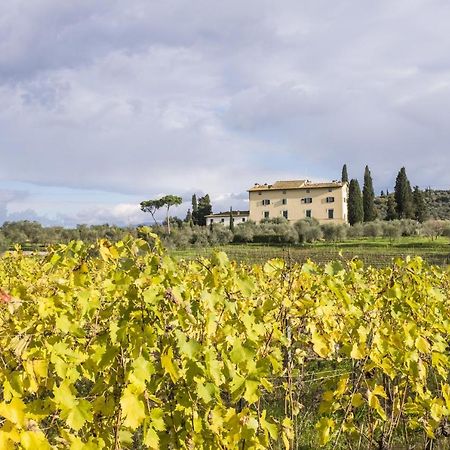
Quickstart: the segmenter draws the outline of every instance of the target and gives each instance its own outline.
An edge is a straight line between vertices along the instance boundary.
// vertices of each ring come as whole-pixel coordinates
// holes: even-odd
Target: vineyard
[[[398,260],[384,268],[366,267],[359,259],[321,264],[310,262],[300,264],[280,258],[252,265],[230,261],[224,252],[189,261],[173,259],[163,251],[156,236],[148,232],[146,239],[128,238],[114,244],[102,239],[95,245],[75,241],[57,246],[45,256],[28,256],[19,251],[6,253],[0,261],[0,450],[15,449],[243,449],[427,449],[448,448],[447,438],[450,434],[450,347],[450,273],[445,269],[429,265],[420,258]]]
[[[341,242],[334,245],[330,244],[323,246],[313,246],[304,248],[296,246],[268,246],[230,245],[213,248],[208,247],[185,249],[170,249],[170,255],[177,259],[195,259],[201,256],[209,259],[216,250],[225,251],[231,260],[246,264],[264,264],[270,259],[281,258],[292,264],[297,263],[303,264],[311,260],[322,265],[338,260],[344,263],[357,258],[366,265],[382,268],[391,265],[394,259],[403,259],[412,254],[419,256],[429,264],[440,266],[446,266],[450,264],[450,255],[447,243],[425,248],[411,246],[401,247],[387,247],[372,248],[368,245],[345,247]]]

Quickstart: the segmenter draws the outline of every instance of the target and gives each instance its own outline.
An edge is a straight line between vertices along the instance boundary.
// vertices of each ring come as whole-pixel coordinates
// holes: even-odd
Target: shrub
[[[378,221],[371,221],[373,222],[368,222],[363,224],[363,236],[366,237],[378,237],[382,235],[382,227],[380,222]]]
[[[387,222],[383,222],[382,225],[382,232],[384,237],[387,237],[391,239],[391,240],[400,237],[402,233],[402,231],[399,225],[394,222],[398,221],[391,221]]]
[[[253,242],[253,240],[257,226],[254,222],[250,221],[236,225],[234,232],[234,242],[238,242],[243,243]]]
[[[397,220],[391,221],[400,228],[401,235],[404,236],[414,236],[418,234],[419,234],[420,224],[420,223],[415,220],[411,219],[404,219],[400,220]]]
[[[322,231],[324,239],[327,241],[337,241],[345,239],[347,232],[347,227],[342,224],[334,224],[330,223],[328,224],[324,224],[320,227]]]
[[[258,225],[255,231],[254,240],[255,242],[272,243],[287,243],[291,244],[297,242],[298,238],[296,231],[285,218],[277,218],[264,221]]]
[[[190,243],[194,246],[199,247],[205,247],[209,246],[209,229],[205,227],[200,226],[196,226],[191,230],[193,231]]]
[[[423,223],[422,226],[422,234],[431,238],[431,239],[435,239],[439,236],[443,235],[445,231],[448,227],[448,222],[443,220],[438,220],[432,219],[434,220],[429,220]]]
[[[298,235],[298,241],[301,243],[313,242],[318,240],[322,238],[323,234],[318,221],[315,219],[303,219],[298,221],[294,224],[294,228]]]
[[[179,228],[174,226],[170,235],[165,235],[163,243],[166,247],[171,248],[185,248],[189,247],[192,241],[194,232],[190,227],[185,225]]]
[[[211,246],[220,245],[224,245],[229,243],[233,241],[233,232],[226,226],[218,224],[213,226],[209,234],[209,242]]]
[[[347,232],[347,237],[351,238],[362,237],[363,235],[363,225],[360,223],[355,223],[355,224],[348,227]]]
[[[444,227],[442,231],[442,236],[449,237],[450,237],[450,221],[446,220],[445,223]]]

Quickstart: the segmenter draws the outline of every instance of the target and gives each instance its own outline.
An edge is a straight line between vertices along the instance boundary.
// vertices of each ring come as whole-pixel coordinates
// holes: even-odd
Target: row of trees
[[[197,200],[197,195],[193,193],[191,202],[193,208],[188,210],[185,221],[191,225],[195,225],[206,226],[206,216],[212,214],[212,207],[209,195],[207,194],[201,197]]]
[[[421,223],[425,221],[428,217],[424,194],[416,185],[413,191],[403,166],[398,173],[393,194],[386,193],[387,201],[387,208],[385,217],[380,219],[388,220],[403,219],[414,219]],[[357,178],[354,178],[349,181],[347,167],[345,163],[342,170],[342,181],[349,182],[348,201],[348,220],[351,225],[362,222],[370,222],[376,220],[378,215],[375,205],[375,196],[372,177],[369,167],[366,165],[364,173],[364,182],[362,192]]]
[[[11,247],[15,244],[20,244],[25,250],[30,249],[37,249],[41,246],[68,242],[72,240],[82,240],[85,242],[93,243],[102,238],[112,241],[116,241],[124,239],[126,235],[132,234],[136,236],[137,232],[135,227],[121,227],[107,224],[90,226],[86,225],[79,225],[75,228],[66,228],[59,226],[53,226],[45,227],[35,221],[22,220],[24,221],[11,222],[7,221],[0,228],[0,250],[4,250]]]
[[[329,223],[320,225],[315,219],[305,219],[291,225],[285,218],[267,219],[259,223],[249,221],[236,225],[233,230],[220,224],[209,226],[193,225],[181,220],[174,219],[170,235],[164,225],[153,225],[153,231],[159,235],[165,246],[179,248],[223,245],[231,242],[246,243],[272,243],[285,244],[306,243],[322,240],[333,242],[348,238],[367,237],[387,237],[394,239],[400,236],[427,236],[433,239],[439,236],[450,236],[450,221],[438,220],[428,220],[422,224],[412,219],[385,221],[379,220],[357,223],[352,226]],[[5,222],[0,229],[0,249],[4,250],[18,243],[25,249],[33,250],[51,244],[56,244],[80,239],[93,244],[97,240],[103,238],[113,242],[124,239],[128,234],[138,236],[139,232],[135,227],[125,228],[107,224],[91,226],[79,225],[72,230],[61,227],[44,227],[37,222],[21,221],[17,222]]]
[[[142,211],[150,213],[154,221],[155,225],[158,225],[155,215],[159,209],[164,208],[166,209],[166,218],[165,222],[168,234],[171,232],[170,224],[171,218],[169,214],[170,208],[174,206],[178,206],[182,204],[182,198],[174,195],[167,195],[160,198],[147,200],[141,202],[140,207]],[[196,194],[193,194],[192,199],[192,209],[189,209],[186,216],[185,221],[191,225],[195,225],[206,226],[206,216],[212,213],[212,207],[209,195],[207,194],[201,197],[197,200]]]
[[[197,225],[191,226],[184,222],[180,222],[178,226],[173,228],[172,232],[169,236],[163,226],[154,227],[154,231],[158,234],[166,247],[173,248],[204,247],[232,243],[288,244],[297,244],[312,243],[317,241],[338,242],[347,239],[364,237],[371,238],[384,237],[394,240],[402,236],[424,236],[434,239],[440,236],[450,236],[450,221],[436,220],[430,220],[420,223],[412,219],[397,219],[390,221],[374,221],[357,223],[353,225],[328,223],[320,224],[316,219],[304,219],[292,224],[283,218],[266,219],[258,223],[250,221],[238,224],[233,231],[221,224],[217,224],[207,227]]]

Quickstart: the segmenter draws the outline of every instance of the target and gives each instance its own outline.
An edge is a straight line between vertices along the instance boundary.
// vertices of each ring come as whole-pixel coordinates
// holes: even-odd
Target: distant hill
[[[424,192],[428,211],[429,218],[435,219],[450,220],[450,190],[438,190],[426,189]],[[375,206],[378,214],[378,218],[382,220],[385,219],[387,207],[387,195],[382,196],[375,197]]]
[[[433,190],[429,189],[425,191],[425,195],[429,214],[430,218],[441,219],[450,219],[450,190]]]

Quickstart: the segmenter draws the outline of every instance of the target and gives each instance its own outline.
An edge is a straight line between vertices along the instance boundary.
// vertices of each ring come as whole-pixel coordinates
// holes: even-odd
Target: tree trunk
[[[169,236],[170,234],[170,227],[169,212],[169,205],[167,208],[167,229]]]

